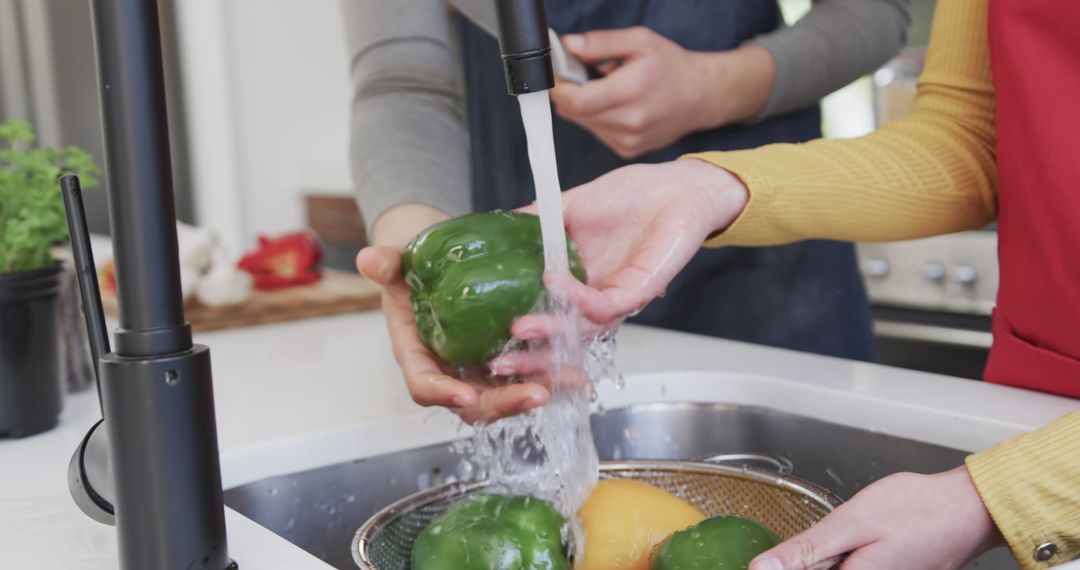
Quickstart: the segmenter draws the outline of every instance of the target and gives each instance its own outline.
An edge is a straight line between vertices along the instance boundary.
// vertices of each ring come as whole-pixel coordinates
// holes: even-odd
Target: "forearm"
[[[468,138],[461,105],[463,95],[457,74],[459,63],[453,46],[445,4],[440,0],[424,0],[404,11],[395,3],[378,0],[344,0],[342,4],[354,91],[350,145],[351,167],[358,200],[373,238],[378,240],[388,226],[379,222],[384,213],[402,204],[426,204],[433,210],[456,216],[471,208]]]
[[[741,216],[709,245],[767,245],[816,238],[863,241],[909,239],[980,227],[996,216],[996,183],[993,88],[987,49],[986,0],[939,0],[926,69],[919,83],[919,91],[912,117],[890,123],[867,137],[849,140],[817,141],[800,145],[773,145],[754,150],[694,155],[736,174],[748,188],[750,198]]]
[[[910,18],[910,0],[816,0],[809,13],[793,25],[754,39],[749,43],[766,49],[772,57],[775,73],[771,91],[755,118],[759,120],[815,105],[821,98],[883,65],[903,47]]]
[[[1066,562],[1080,555],[1080,497],[1076,492],[1076,484],[1080,479],[1080,412],[1075,412],[1039,430],[1013,438],[989,450],[970,456],[967,460],[968,469],[984,503],[1024,570],[1032,570]],[[1057,553],[1044,561],[1036,560],[1035,555],[1039,545],[1054,544]]]
[[[458,215],[468,212],[471,208],[468,135],[459,119],[439,109],[431,96],[416,93],[402,94],[388,94],[363,98],[355,103],[350,151],[352,172],[359,204],[372,235],[376,236],[375,227],[385,213],[403,204],[422,204],[450,215]]]
[[[718,52],[692,52],[693,57],[698,58],[701,71],[695,79],[699,84],[697,90],[704,95],[699,106],[695,111],[699,118],[698,129],[706,130],[753,119],[761,114],[774,90],[776,70],[773,56],[762,46],[749,43],[733,50]]]

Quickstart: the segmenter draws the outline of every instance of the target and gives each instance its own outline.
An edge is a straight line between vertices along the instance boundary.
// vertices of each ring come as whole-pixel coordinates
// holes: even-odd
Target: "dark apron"
[[[678,330],[851,358],[870,359],[874,353],[868,304],[851,243],[810,241],[777,247],[759,248],[728,247],[702,250],[671,283],[665,296],[654,301],[631,322]],[[460,18],[472,152],[473,204],[475,210],[511,209],[534,201],[535,195],[518,103],[506,94],[497,41],[465,19]],[[644,25],[691,50],[717,51],[735,48],[746,40],[777,28],[782,22],[777,3],[765,0],[546,0],[549,23],[559,34]],[[800,142],[820,137],[820,112],[816,106],[749,126],[734,126],[691,134],[670,146],[634,160],[651,163],[669,161],[689,152],[743,149],[778,142]],[[628,163],[585,130],[556,116],[554,130],[560,178],[563,188],[572,188]]]

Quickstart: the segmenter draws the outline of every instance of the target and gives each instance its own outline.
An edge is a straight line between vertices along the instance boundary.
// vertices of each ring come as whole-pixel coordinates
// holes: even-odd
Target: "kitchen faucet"
[[[183,315],[160,31],[157,0],[91,0],[104,130],[110,216],[120,325],[114,332],[115,350],[110,351],[93,274],[77,179],[66,176],[62,181],[86,316],[93,347],[103,419],[92,427],[74,453],[69,468],[69,488],[78,507],[94,520],[117,527],[120,565],[123,570],[222,570],[238,567],[228,555],[209,349],[193,343],[191,328]],[[555,84],[543,0],[495,0],[500,40],[509,94],[514,95],[549,89]]]
[[[114,332],[115,350],[99,356],[97,369],[103,420],[92,427],[71,460],[68,483],[78,507],[97,521],[116,524],[120,565],[125,570],[225,569],[236,566],[230,561],[227,548],[209,348],[193,344],[191,328],[183,314],[158,9],[156,0],[92,0],[92,9],[105,140],[109,204],[120,326]],[[64,179],[65,198],[77,194],[77,181]],[[84,307],[87,317],[101,313],[84,295]],[[95,278],[80,271],[81,291],[89,291],[86,280]],[[73,244],[87,246],[73,231]],[[69,219],[69,227],[77,226],[78,220]],[[107,339],[97,345],[108,350]]]

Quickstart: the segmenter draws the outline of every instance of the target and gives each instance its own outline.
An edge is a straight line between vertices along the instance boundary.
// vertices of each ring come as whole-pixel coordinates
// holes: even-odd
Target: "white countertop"
[[[196,341],[211,346],[224,485],[229,487],[266,477],[455,438],[462,431],[450,413],[420,409],[411,402],[395,365],[379,312],[371,312],[197,335]],[[757,404],[965,450],[980,450],[1014,433],[1034,429],[1080,406],[1080,402],[1030,392],[873,365],[639,327],[628,327],[619,334],[618,365],[628,376],[625,390],[601,387],[601,402],[609,408],[641,401],[691,401]],[[98,414],[95,393],[86,392],[68,397],[59,428],[38,436],[0,443],[0,567],[46,569],[117,568],[113,529],[92,522],[77,511],[67,494],[65,476],[70,455]],[[243,568],[302,570],[328,568],[324,564],[238,514],[228,510],[229,549]]]

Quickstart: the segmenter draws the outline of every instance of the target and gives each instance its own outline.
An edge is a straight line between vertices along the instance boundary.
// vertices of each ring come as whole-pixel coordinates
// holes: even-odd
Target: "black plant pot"
[[[56,426],[62,407],[62,384],[60,354],[58,295],[62,265],[57,264],[44,269],[0,275],[0,437],[24,437],[48,430]]]

